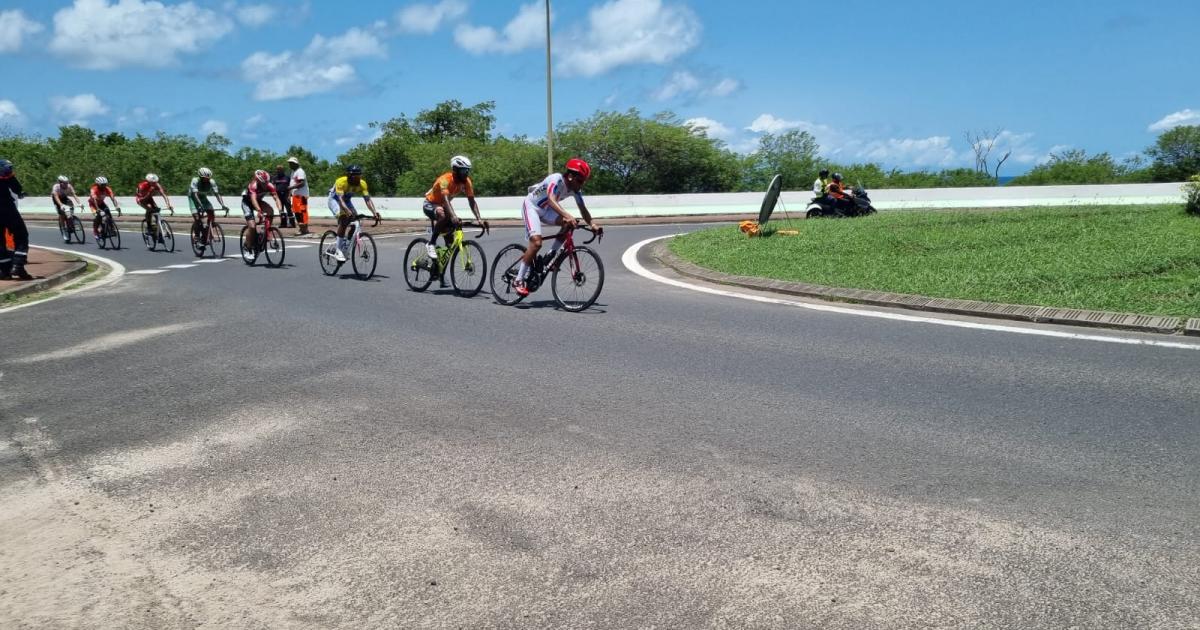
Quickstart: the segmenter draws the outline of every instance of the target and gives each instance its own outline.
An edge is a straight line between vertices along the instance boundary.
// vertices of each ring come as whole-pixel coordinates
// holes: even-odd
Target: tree
[[[765,134],[760,138],[757,150],[747,158],[744,171],[744,187],[751,190],[765,189],[776,174],[782,175],[784,186],[789,189],[803,189],[816,176],[819,146],[814,137],[808,131],[793,130],[778,134]]]
[[[1180,126],[1163,133],[1159,136],[1155,145],[1145,151],[1153,162],[1151,169],[1154,180],[1162,182],[1170,182],[1185,181],[1192,176],[1200,173],[1200,126]]]
[[[977,133],[967,131],[965,136],[975,155],[975,168],[977,172],[989,176],[998,181],[1000,168],[1011,157],[1011,150],[1008,151],[995,162],[994,169],[991,165],[991,155],[1002,132],[985,130]]]
[[[412,127],[422,140],[428,142],[435,142],[451,139],[468,139],[483,142],[489,140],[495,120],[494,111],[495,101],[483,102],[471,107],[465,107],[456,99],[437,104],[433,109],[421,111],[412,121]]]

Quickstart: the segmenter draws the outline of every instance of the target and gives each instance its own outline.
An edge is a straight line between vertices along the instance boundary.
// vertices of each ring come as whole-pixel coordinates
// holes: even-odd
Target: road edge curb
[[[1121,330],[1156,334],[1200,336],[1200,318],[1187,320],[1171,317],[1012,304],[941,298],[858,289],[851,289],[728,274],[703,267],[683,259],[669,249],[669,238],[651,244],[649,254],[664,265],[685,276],[719,284],[792,296],[910,310],[944,313],[993,319]]]
[[[74,264],[71,268],[52,274],[45,278],[35,280],[0,292],[0,298],[21,298],[37,292],[49,290],[66,283],[86,273],[87,269],[87,261],[82,259],[74,259]],[[39,246],[31,245],[30,248],[46,249]]]

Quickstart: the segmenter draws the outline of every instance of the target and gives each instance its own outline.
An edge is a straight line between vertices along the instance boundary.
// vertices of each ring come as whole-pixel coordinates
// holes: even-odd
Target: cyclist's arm
[[[76,206],[82,207],[83,205],[78,195],[76,190],[72,186],[70,193],[71,196],[74,200]]]
[[[279,196],[277,190],[272,190],[272,195],[275,201],[276,206],[282,211],[283,207]]]
[[[168,208],[173,211],[173,207],[172,203],[170,199],[165,191],[165,189],[161,184],[157,184],[158,191],[160,195],[164,200]]]
[[[380,218],[379,214],[375,207],[375,206],[371,197],[364,197],[364,201],[366,205],[371,211],[376,219]]]
[[[335,192],[335,197],[337,200],[339,205],[340,211],[349,214],[353,214],[354,212],[347,201],[343,194]]]
[[[552,209],[561,216],[565,224],[569,225],[575,222],[574,217],[562,207],[560,203],[555,199],[553,195],[549,195],[547,198],[547,202]]]
[[[468,195],[468,201],[469,205],[477,221],[482,222],[480,211],[475,198],[473,195]]]
[[[600,225],[596,224],[589,211],[583,199],[582,195],[575,195],[577,205],[585,222],[593,229],[599,229]]]

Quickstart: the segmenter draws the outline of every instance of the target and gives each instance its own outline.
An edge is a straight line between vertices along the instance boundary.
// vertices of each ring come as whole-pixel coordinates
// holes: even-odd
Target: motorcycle
[[[872,204],[868,192],[860,185],[854,188],[852,197],[840,201],[832,199],[827,196],[812,199],[806,212],[806,218],[845,218],[866,216],[877,212]]]

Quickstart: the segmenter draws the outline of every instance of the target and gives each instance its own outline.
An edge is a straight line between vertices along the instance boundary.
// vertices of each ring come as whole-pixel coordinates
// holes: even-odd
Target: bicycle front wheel
[[[587,247],[578,246],[573,253],[567,255],[552,272],[551,284],[554,297],[562,308],[570,312],[580,312],[592,306],[599,296],[604,283],[604,267],[599,255]]]
[[[208,246],[214,258],[224,258],[225,254],[225,238],[223,230],[219,224],[214,223],[210,229],[210,238]]]
[[[428,288],[434,279],[437,267],[437,261],[429,257],[427,251],[428,240],[423,238],[417,238],[410,243],[406,250],[403,263],[404,267],[405,280],[412,291],[423,292]]]
[[[361,280],[367,280],[374,276],[377,263],[377,249],[372,236],[364,232],[355,239],[351,254],[352,267],[357,277]]]
[[[156,247],[156,242],[151,233],[151,223],[144,218],[141,223],[141,227],[142,237],[147,250],[154,251]]]
[[[70,231],[74,238],[81,244],[85,244],[85,234],[82,221],[76,216],[70,216]]]
[[[487,265],[484,251],[480,245],[474,241],[468,240],[463,242],[461,249],[456,249],[450,260],[450,272],[452,284],[457,295],[468,298],[474,297],[481,291],[486,278],[486,271]]]
[[[329,230],[324,233],[321,238],[318,253],[319,263],[323,273],[328,276],[332,276],[336,274],[341,265],[329,251],[336,246],[337,237],[335,231]]]
[[[106,221],[104,228],[108,236],[108,245],[111,250],[121,250],[121,241],[120,232],[114,221],[110,217]]]
[[[175,241],[172,229],[168,223],[164,221],[159,221],[159,237],[162,242],[165,251],[174,253],[175,248]]]
[[[511,244],[500,251],[493,260],[490,277],[491,289],[494,298],[498,303],[511,306],[521,301],[523,297],[516,293],[512,285],[517,280],[517,273],[521,259],[525,253],[525,246],[517,244]]]
[[[206,249],[206,245],[204,241],[205,233],[204,223],[195,220],[192,225],[190,237],[191,239],[191,245],[194,256],[199,257],[203,257]]]
[[[282,266],[285,258],[285,242],[280,231],[276,227],[271,227],[265,236],[263,245],[263,249],[268,265],[277,268]]]
[[[239,239],[240,253],[245,264],[252,266],[254,265],[258,256],[257,246],[258,236],[255,230],[249,226],[243,226]],[[247,238],[250,241],[248,249]]]

